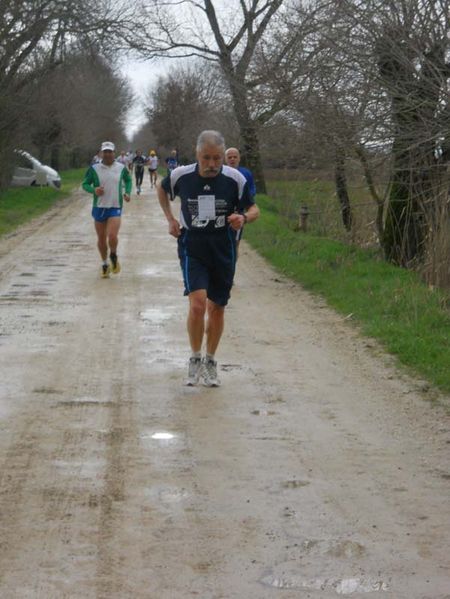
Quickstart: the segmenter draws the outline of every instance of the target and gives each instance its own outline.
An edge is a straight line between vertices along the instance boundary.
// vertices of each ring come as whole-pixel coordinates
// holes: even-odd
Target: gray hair
[[[208,145],[213,146],[217,146],[225,149],[225,141],[223,136],[220,132],[213,130],[203,130],[199,135],[197,139],[196,149],[197,151],[201,150],[204,146]]]

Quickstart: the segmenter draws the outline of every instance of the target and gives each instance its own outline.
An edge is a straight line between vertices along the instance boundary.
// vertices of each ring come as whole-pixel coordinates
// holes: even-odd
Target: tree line
[[[32,149],[39,158],[50,162],[56,169],[84,164],[89,160],[100,139],[111,138],[124,138],[124,117],[131,98],[126,83],[119,75],[109,52],[111,40],[129,16],[122,10],[113,10],[107,1],[76,0],[70,3],[59,0],[4,0],[2,4],[2,21],[0,25],[0,158],[2,165],[0,173],[0,189],[8,185],[14,165],[14,148]]]
[[[376,212],[375,224],[380,245],[388,261],[407,267],[414,267],[433,260],[435,273],[448,270],[448,254],[435,252],[438,244],[448,245],[448,164],[450,153],[450,75],[449,0],[231,0],[226,3],[210,0],[142,0],[139,4],[84,0],[69,4],[52,0],[10,2],[0,34],[0,132],[8,131],[9,139],[29,134],[42,152],[63,147],[77,155],[100,137],[123,137],[123,116],[130,101],[127,88],[114,69],[113,47],[116,53],[131,52],[145,60],[172,57],[166,73],[150,91],[146,108],[147,122],[134,140],[146,146],[149,139],[165,148],[177,147],[182,155],[191,156],[194,137],[205,126],[223,130],[228,140],[241,148],[245,164],[253,170],[259,191],[264,192],[267,168],[311,169],[325,164],[333,175],[343,228],[351,232],[354,222],[348,180],[357,164]],[[106,87],[111,90],[111,103],[104,101]],[[35,98],[46,108],[44,114]],[[2,140],[0,153],[6,151]]]
[[[353,213],[348,184],[349,171],[357,164],[376,210],[377,237],[387,260],[404,267],[417,267],[431,261],[436,283],[443,277],[449,279],[449,233],[448,164],[450,153],[450,75],[449,0],[311,0],[236,1],[226,5],[210,0],[144,2],[149,20],[129,42],[143,57],[169,56],[202,61],[189,71],[175,71],[160,81],[149,102],[149,125],[162,141],[174,123],[170,115],[177,115],[176,131],[182,145],[184,127],[189,132],[199,113],[213,111],[217,121],[229,121],[226,131],[237,137],[247,165],[254,171],[260,192],[265,192],[264,166],[305,167],[320,164],[331,166],[344,229],[352,231]],[[177,102],[170,114],[167,110],[169,102]],[[211,98],[211,77],[215,83]]]

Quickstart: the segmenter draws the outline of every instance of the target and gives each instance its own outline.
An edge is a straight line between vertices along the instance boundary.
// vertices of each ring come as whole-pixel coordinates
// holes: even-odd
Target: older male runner
[[[256,188],[252,172],[248,169],[244,167],[240,166],[240,161],[241,157],[238,149],[233,147],[229,147],[225,152],[225,163],[229,166],[237,169],[243,174],[247,181],[249,186],[249,190],[252,197],[256,196]],[[238,252],[240,240],[241,240],[243,232],[243,227],[236,232],[237,248],[237,252]]]
[[[131,177],[127,167],[115,160],[115,145],[108,141],[102,144],[101,151],[103,157],[101,162],[90,166],[86,173],[82,186],[85,191],[93,194],[93,202],[92,215],[94,219],[98,242],[98,247],[102,260],[101,274],[103,278],[108,278],[111,271],[115,274],[119,273],[121,268],[117,257],[118,233],[120,228],[123,199],[128,202],[130,198],[132,183]],[[111,266],[107,262],[109,246]]]
[[[219,386],[215,356],[224,327],[224,311],[229,299],[235,271],[236,253],[236,232],[244,223],[256,221],[260,212],[252,198],[245,178],[238,170],[223,165],[225,148],[224,138],[219,132],[206,130],[199,135],[196,148],[197,163],[176,168],[158,185],[159,202],[169,223],[169,233],[178,239],[178,252],[184,280],[185,293],[189,298],[189,308],[187,326],[192,353],[189,363],[187,385],[196,385],[201,378],[205,386]],[[173,215],[169,201],[176,196],[181,198],[180,222]],[[202,360],[201,347],[206,336],[206,355]]]

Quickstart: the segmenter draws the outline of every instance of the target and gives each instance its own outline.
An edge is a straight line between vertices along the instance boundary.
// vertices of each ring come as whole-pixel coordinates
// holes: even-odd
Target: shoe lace
[[[205,360],[204,365],[207,374],[209,378],[215,379],[217,377],[216,362],[211,360]]]
[[[189,361],[189,373],[193,375],[196,374],[201,362],[201,359],[199,358],[191,357]]]

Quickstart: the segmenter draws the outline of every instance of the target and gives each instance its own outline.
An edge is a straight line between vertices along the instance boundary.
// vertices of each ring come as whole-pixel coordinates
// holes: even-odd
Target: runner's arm
[[[129,171],[125,166],[124,168],[122,174],[125,186],[125,192],[128,196],[131,194],[132,186],[132,178]]]
[[[94,194],[95,193],[95,189],[98,185],[98,178],[96,177],[95,172],[90,166],[86,172],[84,179],[82,183],[82,187],[86,192]]]
[[[173,215],[171,207],[170,196],[162,186],[161,182],[157,182],[157,188],[158,200],[163,211],[169,224],[169,232],[172,236],[176,237],[180,237],[180,225]]]

